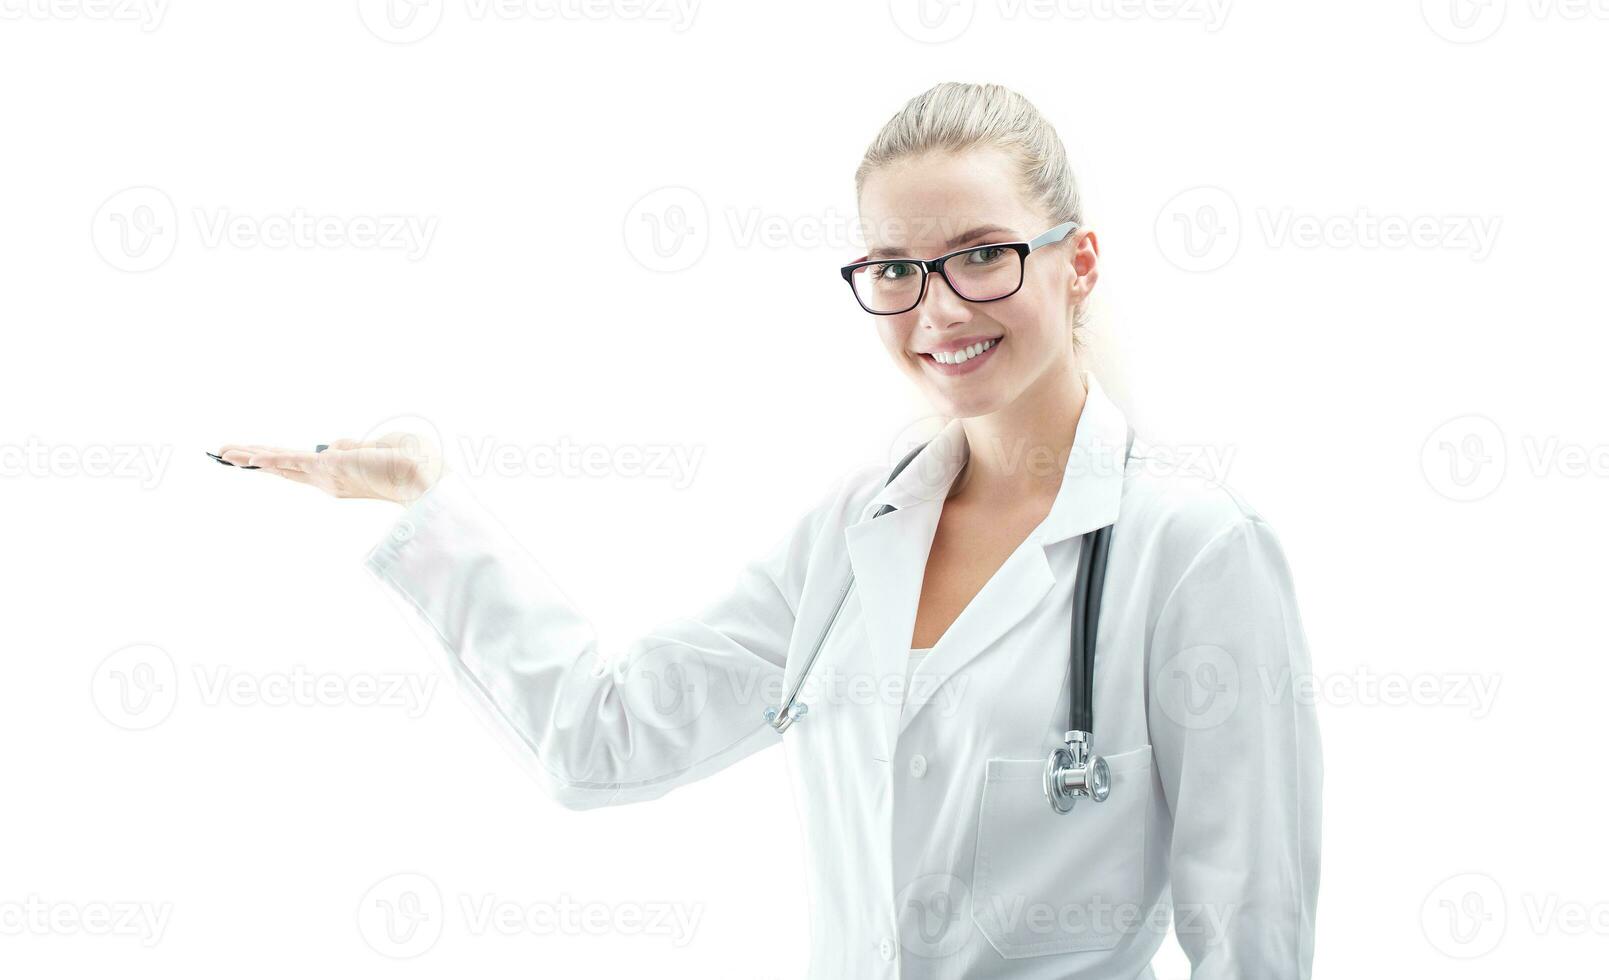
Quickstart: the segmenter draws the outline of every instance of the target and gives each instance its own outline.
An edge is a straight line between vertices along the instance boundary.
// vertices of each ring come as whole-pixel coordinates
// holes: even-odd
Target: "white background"
[[[848,469],[886,459],[927,410],[895,371],[836,271],[857,252],[851,175],[867,142],[903,102],[939,80],[1002,81],[1033,99],[1066,139],[1103,250],[1093,369],[1149,440],[1213,452],[1223,475],[1278,531],[1294,571],[1317,679],[1327,769],[1316,974],[1490,977],[1576,972],[1609,953],[1609,858],[1601,844],[1602,564],[1609,443],[1603,390],[1606,193],[1602,125],[1609,9],[1542,2],[1014,4],[1011,0],[876,3],[514,6],[432,0],[394,29],[382,3],[0,2],[5,153],[0,191],[5,649],[1,676],[0,972],[16,976],[511,976],[800,977],[807,935],[802,853],[781,754],[771,750],[650,804],[574,814],[554,806],[486,732],[360,562],[401,511],[215,465],[201,451],[234,440],[301,446],[385,430],[400,416],[436,430],[482,499],[562,583],[610,648],[715,596]],[[486,903],[537,911],[566,899],[618,916],[670,907],[698,919],[691,935],[559,927],[477,931],[472,912]],[[564,441],[605,453],[676,450],[696,466],[551,471],[537,454]],[[372,911],[413,888],[438,931],[424,947],[388,946]],[[283,703],[276,682],[317,676],[333,695]],[[326,222],[322,239],[275,237],[298,214]],[[422,693],[372,704],[365,686],[396,679]],[[116,919],[138,903],[165,917],[159,929]],[[1158,975],[1188,975],[1171,942]],[[489,447],[526,460],[484,466]],[[407,248],[369,236],[396,225]]]

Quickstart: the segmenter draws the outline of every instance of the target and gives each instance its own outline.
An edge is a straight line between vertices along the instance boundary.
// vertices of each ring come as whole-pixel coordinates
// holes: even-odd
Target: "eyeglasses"
[[[1064,222],[1025,242],[993,243],[969,247],[928,260],[916,258],[891,258],[854,262],[841,268],[842,277],[848,282],[859,305],[873,315],[896,315],[913,309],[923,301],[930,273],[938,273],[958,296],[970,302],[988,302],[1006,298],[1018,291],[1023,283],[1025,258],[1037,249],[1062,241],[1076,226],[1076,222]]]

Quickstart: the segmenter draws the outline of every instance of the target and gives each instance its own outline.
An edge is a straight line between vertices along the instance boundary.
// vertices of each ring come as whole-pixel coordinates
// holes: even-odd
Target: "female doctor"
[[[1308,978],[1319,872],[1321,754],[1313,707],[1289,694],[1311,668],[1290,574],[1276,533],[1241,496],[1217,481],[1145,463],[1156,451],[1138,438],[1125,458],[1128,422],[1081,360],[1084,311],[1099,270],[1097,236],[1082,225],[1078,192],[1058,135],[1027,100],[1002,86],[943,83],[913,99],[877,134],[855,176],[869,254],[843,271],[896,366],[951,422],[892,479],[881,465],[856,470],[697,616],[671,622],[605,659],[589,623],[449,471],[400,441],[337,442],[321,453],[235,444],[222,457],[344,496],[392,498],[408,509],[367,558],[367,568],[420,612],[469,691],[534,757],[555,799],[574,810],[650,800],[782,741],[808,838],[812,978],[1153,978],[1149,963],[1171,924],[1198,980]],[[1106,760],[1105,800],[1079,799],[1064,813],[1047,801],[1046,756],[1064,746],[1072,695],[1069,639],[1081,536],[1112,524],[1092,672],[1093,752]],[[770,720],[810,663],[784,735]]]

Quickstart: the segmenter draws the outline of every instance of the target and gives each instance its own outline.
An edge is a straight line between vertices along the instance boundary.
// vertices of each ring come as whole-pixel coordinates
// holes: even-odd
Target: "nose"
[[[971,320],[970,305],[956,293],[942,275],[936,272],[924,272],[927,277],[926,291],[916,309],[919,327],[942,328]]]

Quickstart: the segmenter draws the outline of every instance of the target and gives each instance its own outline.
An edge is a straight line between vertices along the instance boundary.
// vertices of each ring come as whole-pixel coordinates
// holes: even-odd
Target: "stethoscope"
[[[1080,556],[1075,579],[1071,637],[1069,719],[1062,745],[1049,754],[1043,772],[1043,789],[1052,808],[1059,813],[1070,813],[1079,797],[1102,803],[1108,798],[1111,784],[1109,766],[1103,757],[1093,754],[1093,674],[1100,601],[1110,546],[1111,524],[1080,535]],[[781,707],[765,708],[764,718],[780,736],[808,711],[808,705],[796,700],[856,581],[852,571],[839,592],[832,614]],[[906,454],[893,469],[884,485],[890,484],[927,443],[922,443]],[[1131,425],[1127,432],[1124,461],[1125,472],[1135,435]],[[873,516],[873,520],[897,508],[886,502]]]

